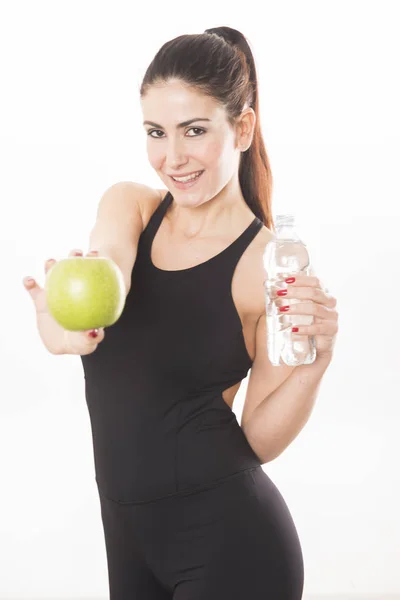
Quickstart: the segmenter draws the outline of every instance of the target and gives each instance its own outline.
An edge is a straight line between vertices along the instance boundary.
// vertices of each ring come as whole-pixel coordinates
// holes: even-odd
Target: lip
[[[203,169],[201,172],[200,170],[200,175],[194,179],[190,180],[187,182],[179,182],[174,179],[171,176],[171,180],[175,188],[181,190],[186,190],[196,185],[201,178],[201,175],[205,172]]]
[[[171,177],[184,177],[197,173],[203,170],[198,170],[184,174],[180,173],[181,174],[167,174]]]

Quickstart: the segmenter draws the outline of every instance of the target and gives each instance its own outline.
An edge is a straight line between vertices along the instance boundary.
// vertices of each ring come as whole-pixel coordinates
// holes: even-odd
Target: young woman
[[[310,400],[331,358],[337,318],[334,299],[325,293],[316,277],[302,275],[287,289],[287,296],[307,299],[307,303],[296,305],[296,311],[315,315],[315,324],[303,332],[316,335],[318,359],[307,367],[308,384],[303,383],[301,399],[275,397],[275,391],[292,378],[295,367],[273,367],[267,358],[266,345],[263,252],[272,235],[271,199],[272,177],[260,127],[256,70],[250,47],[241,32],[222,26],[198,35],[183,35],[163,45],[148,68],[140,90],[149,161],[167,189],[152,190],[141,184],[122,183],[113,187],[102,200],[90,244],[116,259],[124,274],[127,290],[126,303],[120,319],[90,348],[80,352],[85,374],[85,388],[92,429],[95,465],[108,563],[110,600],[300,600],[304,581],[303,556],[295,525],[283,497],[261,466],[276,457],[300,431],[310,411]],[[232,410],[235,394],[251,368],[241,427]],[[113,243],[104,244],[105,231],[115,230]],[[270,414],[266,400],[272,398]],[[290,390],[302,387],[293,382]]]

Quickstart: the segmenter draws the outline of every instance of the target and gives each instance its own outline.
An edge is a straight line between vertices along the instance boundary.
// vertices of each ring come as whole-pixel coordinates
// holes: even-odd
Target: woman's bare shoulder
[[[169,190],[167,189],[159,189],[155,190],[160,194],[161,202],[164,199]]]
[[[161,190],[153,188],[147,185],[135,182],[131,183],[139,190],[140,188],[140,199],[139,203],[140,207],[143,224],[143,230],[146,228],[152,216],[167,194],[168,190]]]
[[[149,192],[145,196],[141,207],[143,226],[143,230],[146,228],[152,216],[165,197],[169,190],[163,190],[151,188],[145,186]]]

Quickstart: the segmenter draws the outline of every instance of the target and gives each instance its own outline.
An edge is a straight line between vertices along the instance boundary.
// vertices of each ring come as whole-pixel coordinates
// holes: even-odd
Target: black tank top
[[[131,284],[122,315],[116,323],[106,329],[104,339],[92,354],[81,356],[85,378],[85,392],[92,432],[96,479],[99,489],[105,496],[122,503],[141,503],[194,490],[215,480],[262,464],[248,442],[233,412],[223,399],[222,392],[245,378],[252,364],[245,345],[241,322],[231,294],[232,277],[240,257],[262,227],[262,223],[257,217],[231,245],[209,260],[190,268],[168,271],[157,268],[151,261],[151,245],[162,220],[173,199],[169,191],[154,213],[139,239],[137,255],[131,277]]]

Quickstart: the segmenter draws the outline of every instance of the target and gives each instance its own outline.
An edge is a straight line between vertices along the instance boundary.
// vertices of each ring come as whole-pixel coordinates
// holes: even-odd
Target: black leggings
[[[141,504],[122,504],[108,499],[99,491],[102,518],[106,547],[110,600],[301,600],[303,591],[304,573],[302,550],[295,526],[286,504],[277,488],[260,466],[223,478],[195,492],[172,496]]]

